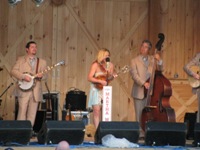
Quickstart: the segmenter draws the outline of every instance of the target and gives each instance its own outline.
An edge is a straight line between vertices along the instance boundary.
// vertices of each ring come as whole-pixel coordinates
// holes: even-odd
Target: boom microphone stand
[[[3,92],[0,96],[0,107],[1,105],[2,99],[1,98],[5,93],[13,84],[12,82]],[[0,120],[4,120],[3,119],[0,115]]]

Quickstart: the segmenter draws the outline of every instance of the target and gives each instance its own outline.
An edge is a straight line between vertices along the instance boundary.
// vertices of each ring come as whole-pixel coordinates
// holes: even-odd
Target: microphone
[[[106,68],[108,71],[108,69],[110,65],[110,58],[108,57],[105,59],[106,63]]]

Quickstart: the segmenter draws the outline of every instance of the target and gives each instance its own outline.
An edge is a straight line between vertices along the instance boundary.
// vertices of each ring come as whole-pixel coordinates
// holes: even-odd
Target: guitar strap
[[[37,58],[37,62],[36,69],[36,75],[38,72],[39,60],[38,56]]]

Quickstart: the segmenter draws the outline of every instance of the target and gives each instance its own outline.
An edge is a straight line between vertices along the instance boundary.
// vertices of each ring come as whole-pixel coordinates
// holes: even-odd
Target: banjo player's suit
[[[36,78],[35,82],[35,86],[31,89],[27,91],[24,91],[20,89],[18,85],[16,85],[15,91],[15,95],[18,99],[19,104],[17,120],[30,120],[33,127],[35,120],[36,114],[39,101],[42,101],[42,87],[41,80],[37,80]],[[13,67],[10,73],[14,77],[18,80],[22,81],[23,79],[24,74],[22,73],[30,73],[33,75],[37,74],[36,73],[37,59],[35,56],[35,63],[32,68],[29,60],[29,56],[28,55],[24,55],[24,56],[19,57]],[[42,72],[45,68],[46,69],[47,64],[45,60],[40,58],[39,59],[38,69],[38,73]],[[47,78],[45,74],[42,79],[46,79]]]

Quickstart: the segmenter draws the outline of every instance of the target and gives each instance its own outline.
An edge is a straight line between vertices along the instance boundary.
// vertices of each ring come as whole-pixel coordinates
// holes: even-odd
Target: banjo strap
[[[37,58],[37,62],[36,69],[36,75],[38,72],[39,60],[38,56]],[[34,91],[33,93],[33,88],[31,88],[33,94],[33,98],[35,101]]]
[[[38,72],[39,60],[38,56],[37,58],[37,62],[36,71],[36,75]]]

